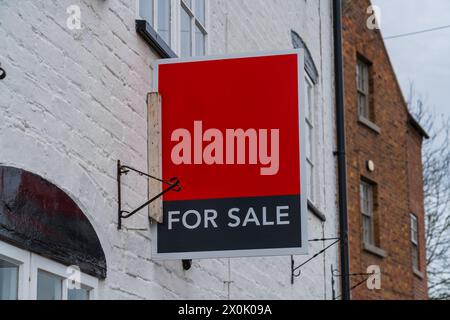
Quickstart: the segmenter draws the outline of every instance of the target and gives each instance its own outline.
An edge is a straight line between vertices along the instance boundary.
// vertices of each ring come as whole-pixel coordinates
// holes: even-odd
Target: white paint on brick
[[[42,176],[67,192],[86,214],[97,232],[105,252],[108,266],[108,278],[100,282],[99,299],[245,299],[262,298],[285,299],[330,299],[330,264],[337,265],[337,247],[321,257],[305,267],[293,287],[290,283],[290,257],[194,261],[191,271],[183,271],[180,262],[152,262],[150,258],[151,237],[146,211],[125,222],[126,229],[117,232],[116,159],[145,170],[147,166],[147,121],[146,94],[150,89],[151,63],[158,57],[135,32],[135,1],[117,0],[100,1],[82,0],[28,0],[18,1],[0,0],[0,61],[8,76],[0,83],[0,163],[25,169]],[[317,90],[317,118],[318,172],[317,205],[328,217],[324,226],[313,215],[309,216],[309,237],[336,236],[337,228],[334,146],[333,80],[331,0],[210,0],[210,53],[217,54],[291,48],[290,29],[297,31],[308,45],[320,74]],[[125,206],[133,207],[146,199],[147,183],[141,178],[130,175],[124,179]],[[81,7],[83,29],[70,31],[66,26],[66,8],[73,3]],[[322,249],[322,243],[311,244],[310,253]],[[297,264],[308,257],[296,257]],[[144,231],[132,230],[145,227]]]

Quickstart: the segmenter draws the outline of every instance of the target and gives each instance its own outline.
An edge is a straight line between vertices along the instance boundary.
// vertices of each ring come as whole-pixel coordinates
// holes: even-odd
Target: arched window
[[[106,259],[98,238],[90,222],[73,200],[62,190],[35,174],[16,168],[0,166],[0,299],[42,299],[46,300],[73,299],[95,299],[98,280],[106,277]]]
[[[316,122],[316,97],[315,99],[316,92],[315,87],[318,82],[318,72],[309,50],[301,37],[295,31],[291,31],[293,47],[304,49],[305,53],[305,67],[306,75],[304,80],[305,94],[305,111],[306,109],[305,119],[306,137],[307,135],[306,144],[307,182],[307,188],[308,202],[315,207],[316,198],[315,195],[315,184],[316,151],[316,132],[315,128]]]
[[[318,80],[318,72],[313,59],[309,50],[305,43],[298,33],[294,31],[291,31],[292,43],[294,48],[300,48],[305,50],[305,69],[307,73],[310,78],[314,83],[315,84],[317,84]]]

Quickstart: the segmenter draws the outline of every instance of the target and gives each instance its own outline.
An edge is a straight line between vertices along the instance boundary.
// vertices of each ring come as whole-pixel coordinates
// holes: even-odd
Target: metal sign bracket
[[[126,165],[122,165],[120,160],[118,160],[117,165],[117,172],[118,194],[118,229],[120,230],[122,227],[122,219],[127,219],[131,217],[143,209],[147,206],[161,197],[165,194],[171,191],[176,192],[181,192],[180,180],[175,177],[167,181],[153,176],[138,170]],[[140,176],[146,177],[150,179],[158,181],[167,186],[163,191],[156,195],[134,210],[130,211],[123,210],[122,205],[122,200],[121,179],[122,175],[126,175],[131,172],[137,173]]]
[[[295,263],[294,258],[295,257],[291,256],[291,284],[293,285],[296,278],[300,277],[302,272],[301,268],[319,256],[324,253],[329,249],[341,241],[341,238],[325,238],[323,239],[312,239],[308,241],[311,242],[321,242],[334,241],[334,242],[320,251],[315,254],[309,259],[307,260],[303,263],[296,267],[295,268]]]
[[[0,80],[3,80],[6,76],[6,72],[1,66],[1,62],[0,65]]]

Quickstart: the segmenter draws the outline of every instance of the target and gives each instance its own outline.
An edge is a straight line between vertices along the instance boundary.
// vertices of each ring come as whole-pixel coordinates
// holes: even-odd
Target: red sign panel
[[[305,232],[306,197],[302,196],[302,173],[301,130],[303,126],[302,98],[303,82],[303,56],[300,50],[262,55],[210,58],[161,60],[155,66],[154,89],[162,96],[162,168],[163,178],[168,180],[175,176],[181,180],[182,192],[167,193],[163,199],[164,223],[156,227],[157,237],[154,248],[154,257],[172,259],[297,254],[306,253]]]

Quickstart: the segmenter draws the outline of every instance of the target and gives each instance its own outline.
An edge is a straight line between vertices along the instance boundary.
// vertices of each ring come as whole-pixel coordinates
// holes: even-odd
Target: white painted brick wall
[[[151,235],[149,229],[140,231],[131,229],[148,227],[147,211],[125,222],[127,229],[117,232],[116,159],[141,169],[147,169],[147,130],[145,97],[150,87],[151,63],[158,57],[135,32],[135,0],[0,0],[0,62],[8,75],[0,84],[0,163],[25,169],[40,175],[66,191],[86,214],[96,230],[105,252],[108,265],[108,278],[100,284],[99,299],[243,299],[262,298],[287,299],[317,299],[330,298],[330,264],[337,265],[337,248],[305,267],[301,276],[290,286],[290,257],[194,261],[191,271],[183,271],[180,261],[152,263],[150,253]],[[309,217],[309,237],[336,236],[335,166],[332,153],[334,145],[333,85],[331,0],[210,0],[210,53],[221,54],[226,53],[291,48],[290,29],[295,30],[303,37],[310,49],[320,74],[317,90],[317,166],[319,187],[316,193],[317,205],[328,217],[324,226],[313,215]],[[126,205],[133,207],[146,198],[146,180],[131,176],[124,181]],[[73,4],[79,5],[82,13],[82,30],[71,31],[66,26],[66,8]],[[311,253],[321,249],[322,244],[311,245]],[[296,257],[299,263],[307,257]],[[227,281],[232,281],[229,291]]]

